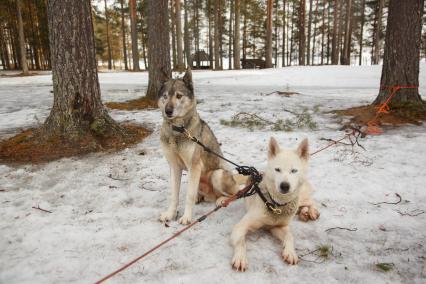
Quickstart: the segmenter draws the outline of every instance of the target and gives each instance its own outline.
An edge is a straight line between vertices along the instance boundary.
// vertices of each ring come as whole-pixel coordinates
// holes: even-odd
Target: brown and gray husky
[[[230,196],[238,191],[238,184],[229,170],[226,163],[217,157],[206,152],[198,145],[180,133],[173,130],[171,126],[184,126],[192,135],[196,137],[204,144],[218,154],[222,154],[219,143],[207,123],[202,120],[197,112],[191,71],[189,68],[182,79],[170,79],[164,83],[159,93],[158,105],[164,118],[160,137],[162,150],[170,166],[171,184],[171,200],[168,209],[160,215],[160,220],[166,222],[176,217],[179,198],[182,170],[189,170],[189,177],[185,208],[183,215],[178,222],[182,224],[189,224],[192,220],[192,212],[194,204],[199,200],[215,201],[219,204],[226,196]]]

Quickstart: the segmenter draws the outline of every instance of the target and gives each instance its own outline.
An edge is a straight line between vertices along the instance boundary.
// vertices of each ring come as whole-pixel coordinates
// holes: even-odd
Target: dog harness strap
[[[281,204],[277,202],[268,194],[271,201],[269,201],[261,191],[258,185],[262,180],[262,176],[256,168],[247,166],[241,166],[236,163],[231,161],[219,154],[213,151],[205,145],[190,133],[184,126],[180,126],[172,125],[172,129],[186,136],[187,138],[196,143],[203,148],[203,150],[216,156],[234,165],[239,174],[246,176],[250,176],[251,180],[253,183],[251,188],[236,198],[247,197],[257,193],[260,197],[264,203],[268,210],[276,214],[280,214],[283,212],[277,207],[281,206],[285,206],[287,204]]]

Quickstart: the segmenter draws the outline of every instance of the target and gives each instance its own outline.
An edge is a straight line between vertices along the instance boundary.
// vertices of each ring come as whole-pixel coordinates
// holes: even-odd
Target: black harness
[[[278,208],[287,205],[287,203],[281,204],[275,201],[267,191],[268,199],[258,186],[262,180],[262,176],[256,168],[249,166],[242,166],[230,160],[215,152],[205,145],[197,138],[192,135],[184,126],[178,126],[172,125],[172,130],[180,133],[184,135],[189,139],[203,148],[203,150],[235,166],[235,168],[239,174],[246,176],[250,176],[251,181],[252,185],[250,189],[240,196],[237,197],[240,198],[247,197],[256,194],[261,198],[268,210],[278,215],[282,213],[282,209]]]

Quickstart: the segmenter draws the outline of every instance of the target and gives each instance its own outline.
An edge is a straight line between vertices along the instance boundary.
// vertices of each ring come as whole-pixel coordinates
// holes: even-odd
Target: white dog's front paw
[[[229,198],[222,196],[216,199],[216,206],[221,206],[223,205],[223,201],[227,200]]]
[[[236,271],[240,271],[243,272],[247,269],[248,263],[246,256],[241,254],[234,254],[234,256],[232,262],[232,266]]]
[[[191,223],[192,222],[192,218],[191,215],[187,214],[185,214],[179,219],[179,223],[183,225],[187,225]]]
[[[161,213],[160,217],[160,221],[163,222],[167,222],[173,220],[176,216],[176,212],[177,214],[176,210],[168,210],[166,211],[162,213]]]
[[[298,257],[294,249],[293,248],[289,249],[285,248],[284,249],[282,254],[283,260],[289,264],[294,265],[298,263]]]

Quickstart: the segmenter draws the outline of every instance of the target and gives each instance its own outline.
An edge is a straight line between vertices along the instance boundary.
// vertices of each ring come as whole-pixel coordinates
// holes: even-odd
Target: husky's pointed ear
[[[308,140],[306,137],[299,145],[297,152],[300,158],[305,159],[303,160],[308,160],[309,156],[309,145]]]
[[[184,75],[183,80],[183,81],[187,87],[188,88],[192,91],[193,91],[193,85],[192,76],[192,72],[190,68],[191,67],[188,67]]]
[[[275,138],[273,137],[271,137],[269,142],[268,157],[270,159],[276,156],[280,150],[280,148]]]

